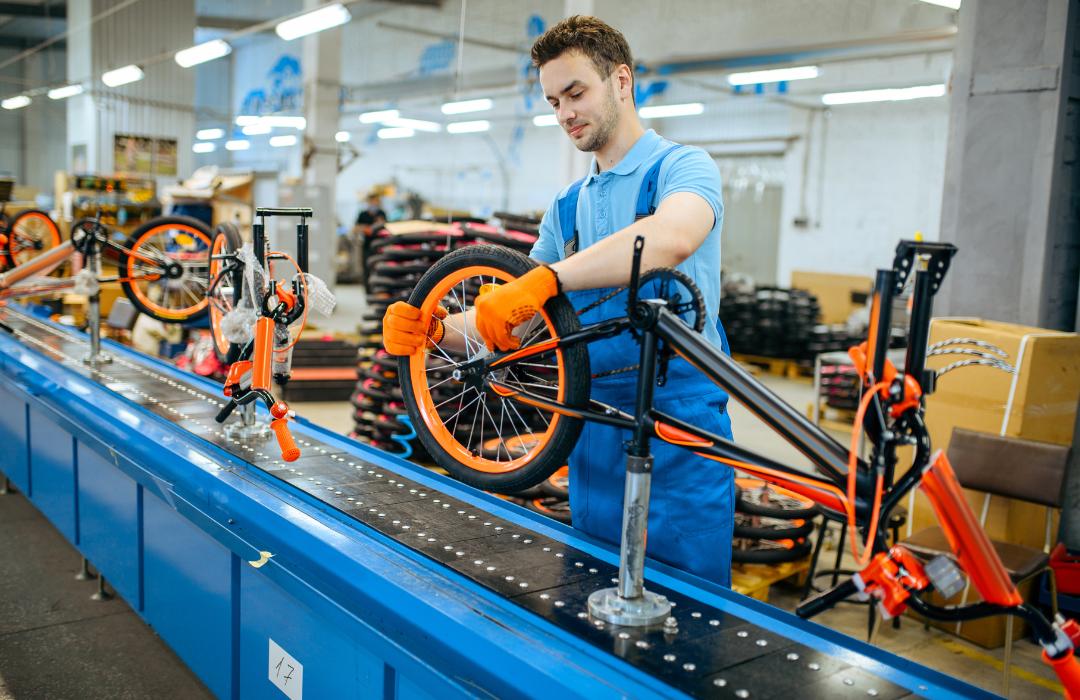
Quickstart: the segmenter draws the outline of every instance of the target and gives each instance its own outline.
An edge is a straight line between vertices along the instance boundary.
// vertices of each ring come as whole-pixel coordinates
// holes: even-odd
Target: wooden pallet
[[[812,367],[801,366],[796,360],[732,353],[732,358],[741,363],[759,366],[770,374],[795,379],[811,378],[813,372]]]
[[[810,566],[812,557],[808,556],[802,559],[777,565],[753,564],[732,564],[732,590],[747,596],[763,602],[768,602],[769,591],[770,585],[795,577],[797,585],[802,586],[805,582]]]

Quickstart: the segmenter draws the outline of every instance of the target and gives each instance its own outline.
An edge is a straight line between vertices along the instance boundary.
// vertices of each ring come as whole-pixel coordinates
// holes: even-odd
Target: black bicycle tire
[[[211,251],[215,248],[218,236],[224,236],[226,240],[226,248],[230,254],[238,252],[243,245],[243,240],[238,228],[232,222],[222,222],[215,227],[211,241]],[[213,346],[215,355],[222,364],[228,366],[235,363],[244,348],[239,344],[230,342],[226,353],[221,353],[218,346],[217,339],[218,330],[215,328],[214,317],[211,312],[210,319],[211,333],[214,341]],[[233,296],[232,303],[234,309],[239,304],[243,297],[244,271],[242,264],[231,273],[233,286]],[[208,283],[214,281],[210,279]]]
[[[151,219],[134,230],[123,244],[125,249],[133,250],[132,246],[150,229],[173,224],[186,226],[200,230],[212,244],[212,230],[201,220],[185,216],[165,216]],[[199,310],[182,316],[166,317],[161,315],[143,303],[135,292],[133,282],[121,282],[121,287],[125,295],[140,312],[163,323],[190,323],[201,320],[209,314],[209,302]],[[118,266],[122,275],[127,268],[129,255],[122,252],[119,256]]]
[[[546,496],[559,498],[564,500],[568,500],[570,495],[569,488],[562,488],[558,486],[551,481],[551,477],[549,477],[541,482],[538,486],[544,494]]]
[[[538,454],[521,467],[507,472],[491,473],[473,469],[457,461],[438,441],[429,428],[416,403],[408,356],[399,359],[399,379],[412,422],[424,447],[436,462],[459,481],[487,491],[510,492],[522,491],[540,483],[565,464],[579,437],[583,426],[583,420],[560,416],[552,434]],[[445,256],[417,284],[410,301],[414,306],[421,306],[424,300],[447,275],[465,268],[480,266],[497,269],[516,279],[538,265],[537,261],[511,249],[498,246],[481,245],[468,247]],[[564,404],[576,408],[584,408],[589,399],[590,387],[589,356],[583,343],[562,350],[565,384],[563,388]],[[565,295],[560,294],[548,300],[543,306],[556,334],[561,337],[580,329],[579,319],[573,305]]]
[[[535,502],[542,499],[525,500],[524,507],[533,512],[543,515],[559,522],[572,525],[572,516],[569,510],[565,511],[560,511],[548,508],[540,508]]]
[[[801,539],[809,535],[814,530],[814,524],[812,520],[806,520],[801,526],[785,528],[752,527],[735,524],[733,532],[734,536],[739,538],[781,540],[788,539],[794,540]]]
[[[811,519],[819,514],[819,510],[814,506],[798,509],[786,509],[779,507],[765,506],[748,501],[744,497],[743,492],[740,488],[735,505],[735,511],[747,514],[788,520],[797,519]]]
[[[733,547],[732,556],[732,563],[738,563],[778,564],[797,560],[805,557],[811,552],[813,544],[808,540],[796,543],[790,549],[742,550]]]

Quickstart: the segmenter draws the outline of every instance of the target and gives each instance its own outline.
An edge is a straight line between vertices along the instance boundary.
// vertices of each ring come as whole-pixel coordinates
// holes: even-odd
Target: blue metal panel
[[[144,618],[195,673],[222,700],[231,698],[232,635],[231,630],[231,553],[155,497],[147,495],[144,499]]]
[[[119,594],[135,608],[139,608],[139,553],[138,484],[80,441],[77,446],[80,550],[109,581]]]
[[[32,450],[30,457],[30,471],[34,486],[31,500],[70,541],[76,542],[75,477],[75,461],[74,440],[70,434],[38,410],[31,408],[29,415],[29,437]]]
[[[246,700],[262,700],[282,692],[268,680],[269,640],[273,641],[303,666],[303,695],[312,698],[351,698],[357,696],[360,685],[357,678],[356,644],[334,625],[314,613],[304,605],[268,580],[249,564],[245,563],[241,565],[241,630],[240,645],[241,699]],[[381,682],[381,663],[377,679]],[[367,678],[364,686],[371,685]]]
[[[398,681],[396,700],[437,700],[437,698],[421,689],[409,679],[399,676]]]
[[[4,449],[0,450],[0,471],[5,475],[25,494],[30,495],[30,484],[27,433],[27,404],[19,398],[5,390],[0,389],[0,433],[3,437]]]

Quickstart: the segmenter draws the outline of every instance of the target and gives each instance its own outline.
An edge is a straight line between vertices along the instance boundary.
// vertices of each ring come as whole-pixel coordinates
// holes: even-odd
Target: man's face
[[[621,110],[614,83],[610,76],[600,76],[590,59],[580,51],[571,50],[540,67],[540,81],[547,100],[553,107],[559,123],[579,150],[586,152],[595,151],[605,147],[617,128],[621,118]]]
[[[380,203],[378,197],[372,197],[368,199],[368,206],[369,210],[376,211],[379,207]]]

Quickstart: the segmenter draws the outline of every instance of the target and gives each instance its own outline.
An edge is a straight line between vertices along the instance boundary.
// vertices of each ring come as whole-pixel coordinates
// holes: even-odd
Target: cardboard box
[[[934,449],[947,449],[955,426],[991,434],[1066,445],[1071,444],[1080,389],[1080,335],[978,319],[940,318],[932,320],[929,345],[950,339],[965,338],[988,342],[1008,354],[1004,361],[1019,368],[1015,375],[987,366],[963,366],[941,376],[934,394],[927,398],[926,422]],[[1051,545],[1055,542],[1060,512],[1052,509],[1047,529],[1047,508],[1038,505],[964,489],[976,516],[985,516],[984,529],[991,538],[1043,550],[1048,534]],[[1004,643],[1004,620],[964,623],[960,636],[992,649]],[[917,488],[908,503],[911,533],[938,523],[928,501]],[[937,370],[972,355],[941,355],[928,358],[928,366]],[[950,347],[987,351],[970,343]],[[1007,464],[1000,468],[1023,469],[1023,465]],[[938,626],[953,632],[956,624]]]
[[[821,311],[820,323],[829,324],[844,323],[853,311],[863,307],[864,303],[854,303],[851,294],[869,295],[873,286],[873,279],[866,277],[831,274],[802,271],[792,271],[791,287],[808,291],[817,298]]]

